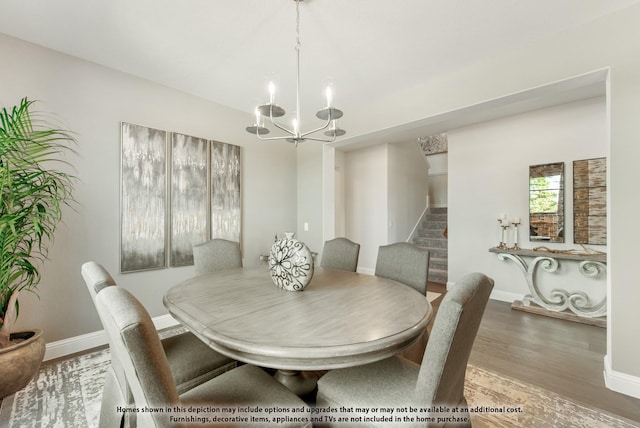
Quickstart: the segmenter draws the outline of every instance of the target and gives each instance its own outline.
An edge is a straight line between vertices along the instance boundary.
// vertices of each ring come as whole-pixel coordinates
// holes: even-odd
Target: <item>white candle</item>
[[[514,223],[519,224],[520,222],[520,217],[515,217],[513,221]]]
[[[327,86],[325,93],[326,95],[327,104],[327,108],[329,108],[331,107],[332,97],[332,90],[330,86]]]
[[[270,104],[273,104],[274,100],[275,90],[275,85],[273,82],[269,82],[268,88],[270,97]]]

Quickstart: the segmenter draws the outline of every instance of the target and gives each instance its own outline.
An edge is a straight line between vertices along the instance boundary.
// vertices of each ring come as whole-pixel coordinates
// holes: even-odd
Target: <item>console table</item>
[[[541,291],[536,282],[536,272],[539,268],[550,273],[556,272],[561,261],[578,262],[578,271],[587,278],[594,278],[602,273],[606,273],[606,254],[576,254],[548,251],[539,251],[527,249],[508,249],[493,247],[488,251],[496,254],[500,261],[511,260],[519,267],[525,277],[530,293],[525,296],[522,301],[515,301],[512,306],[513,309],[526,311],[584,323],[602,326],[606,326],[606,295],[601,301],[594,303],[583,291],[570,291],[558,288],[552,290],[549,296],[545,296]],[[533,259],[529,264],[524,260],[525,256]]]

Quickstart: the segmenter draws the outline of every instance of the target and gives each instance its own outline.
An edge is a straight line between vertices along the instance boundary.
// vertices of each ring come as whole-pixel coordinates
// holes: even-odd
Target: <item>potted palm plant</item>
[[[19,312],[19,293],[26,292],[37,294],[37,288],[41,278],[40,269],[57,226],[62,218],[62,207],[73,202],[72,193],[76,178],[67,172],[56,168],[66,163],[61,155],[72,150],[75,140],[70,132],[51,125],[52,119],[31,110],[35,102],[25,99],[11,109],[3,108],[0,112],[0,380],[0,399],[21,389],[29,382],[38,369],[43,359],[45,346],[41,330],[17,333],[12,331]]]

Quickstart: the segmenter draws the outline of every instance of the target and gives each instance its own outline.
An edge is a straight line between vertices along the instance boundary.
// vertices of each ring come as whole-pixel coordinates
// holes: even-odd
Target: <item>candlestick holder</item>
[[[507,230],[510,226],[507,221],[503,218],[498,218],[499,225],[501,228],[501,237],[500,242],[497,248],[504,249],[508,249],[507,243],[505,238],[506,232],[506,228]]]
[[[519,230],[518,226],[521,224],[519,220],[515,220],[511,223],[514,227],[514,244],[512,248],[511,246],[511,250],[520,250],[520,248],[518,245],[518,234]]]

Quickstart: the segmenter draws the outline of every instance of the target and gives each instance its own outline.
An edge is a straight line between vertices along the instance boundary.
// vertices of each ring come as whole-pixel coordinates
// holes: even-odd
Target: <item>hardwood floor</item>
[[[509,303],[489,300],[470,358],[469,363],[507,376],[521,380],[565,396],[585,405],[599,408],[606,411],[640,423],[640,400],[607,389],[604,383],[604,357],[606,353],[606,328],[593,326],[512,310]],[[429,291],[444,292],[443,285],[429,283]],[[434,303],[434,310],[439,301]]]

